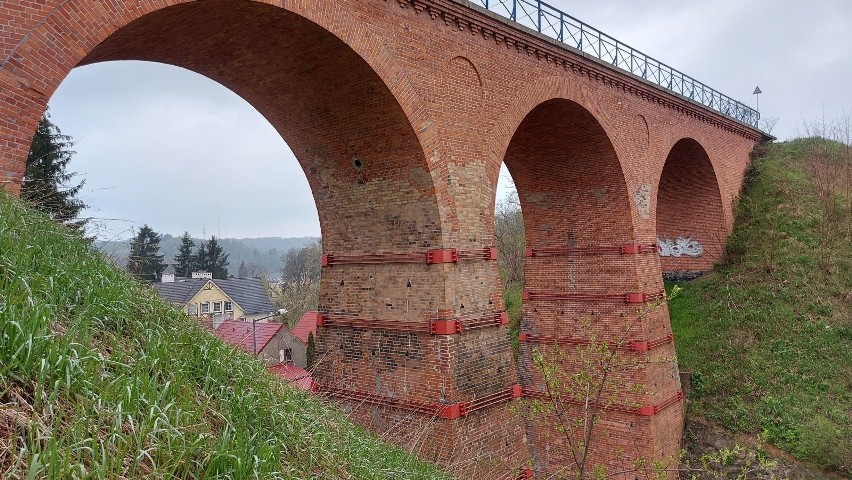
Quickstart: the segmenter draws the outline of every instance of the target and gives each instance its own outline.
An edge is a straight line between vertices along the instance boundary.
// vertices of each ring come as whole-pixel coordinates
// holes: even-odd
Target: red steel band
[[[461,333],[465,331],[491,327],[497,327],[508,324],[508,316],[506,312],[494,312],[481,315],[470,315],[454,318],[436,318],[424,321],[383,319],[373,318],[363,318],[355,315],[320,312],[317,315],[317,327],[342,327],[387,330],[404,332],[425,333],[436,335],[451,335]]]
[[[492,261],[497,259],[497,252],[496,247],[486,247],[479,249],[468,250],[456,249],[436,249],[420,252],[397,253],[389,252],[369,254],[358,254],[346,255],[327,253],[322,256],[322,267],[331,267],[337,265],[370,265],[403,263],[420,264],[432,264],[455,263],[460,261],[481,260]]]
[[[590,343],[588,339],[533,334],[525,332],[521,332],[518,338],[520,342],[531,343],[582,346],[586,346]],[[621,350],[637,352],[646,352],[667,344],[673,343],[674,339],[674,335],[670,333],[664,337],[653,340],[636,340],[628,341],[620,345],[613,343],[607,344],[611,347],[616,346]]]

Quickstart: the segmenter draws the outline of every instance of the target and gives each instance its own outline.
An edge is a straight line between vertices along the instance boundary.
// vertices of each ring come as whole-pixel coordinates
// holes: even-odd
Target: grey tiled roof
[[[206,284],[207,280],[203,279],[192,279],[188,280],[165,283],[158,282],[151,284],[158,292],[162,299],[175,304],[184,305],[189,302],[202,287]]]
[[[274,309],[262,281],[256,277],[248,279],[217,279],[211,280],[220,288],[248,315],[263,313],[272,313]],[[153,286],[164,300],[181,305],[187,304],[207,282],[207,279],[191,279],[170,283],[153,283]]]
[[[258,278],[239,279],[233,278],[234,279],[221,280],[217,279],[212,281],[217,285],[242,308],[246,314],[268,313],[272,313],[274,309],[262,280]]]

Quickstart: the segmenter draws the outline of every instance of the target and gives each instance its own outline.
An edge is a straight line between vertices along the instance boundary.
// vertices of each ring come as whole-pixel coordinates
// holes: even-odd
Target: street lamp
[[[759,96],[762,92],[759,87],[760,86],[756,86],[753,93],[756,97],[756,103],[757,101],[756,107],[756,109],[759,113]]]

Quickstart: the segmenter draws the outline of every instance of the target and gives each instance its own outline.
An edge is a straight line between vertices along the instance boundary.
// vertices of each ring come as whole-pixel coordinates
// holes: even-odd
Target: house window
[[[292,349],[290,348],[285,348],[287,349],[280,350],[279,353],[279,361],[283,363],[291,363],[292,361]]]
[[[214,302],[213,305],[213,313],[221,313],[222,311],[222,302]]]
[[[188,314],[193,316],[197,315],[197,304],[196,304],[193,303],[188,305]]]
[[[199,304],[200,310],[200,314],[210,314],[209,303],[201,303]]]
[[[227,312],[231,312],[233,311],[233,307],[232,302],[228,301],[225,301],[224,304],[224,311]]]

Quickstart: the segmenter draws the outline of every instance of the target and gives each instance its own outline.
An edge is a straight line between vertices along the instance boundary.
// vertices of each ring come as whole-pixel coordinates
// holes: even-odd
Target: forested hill
[[[316,240],[316,237],[293,237],[289,238],[271,237],[264,238],[251,238],[237,239],[227,238],[219,239],[220,244],[229,256],[229,270],[231,274],[236,275],[241,262],[257,264],[265,270],[271,278],[279,277],[282,266],[281,256],[292,248],[300,248]],[[119,241],[95,241],[94,246],[108,257],[117,265],[122,267],[126,266],[129,249],[129,239]],[[177,249],[180,243],[180,238],[165,234],[160,244],[162,254],[169,260],[177,254]],[[194,239],[197,246],[202,243],[202,239]]]

